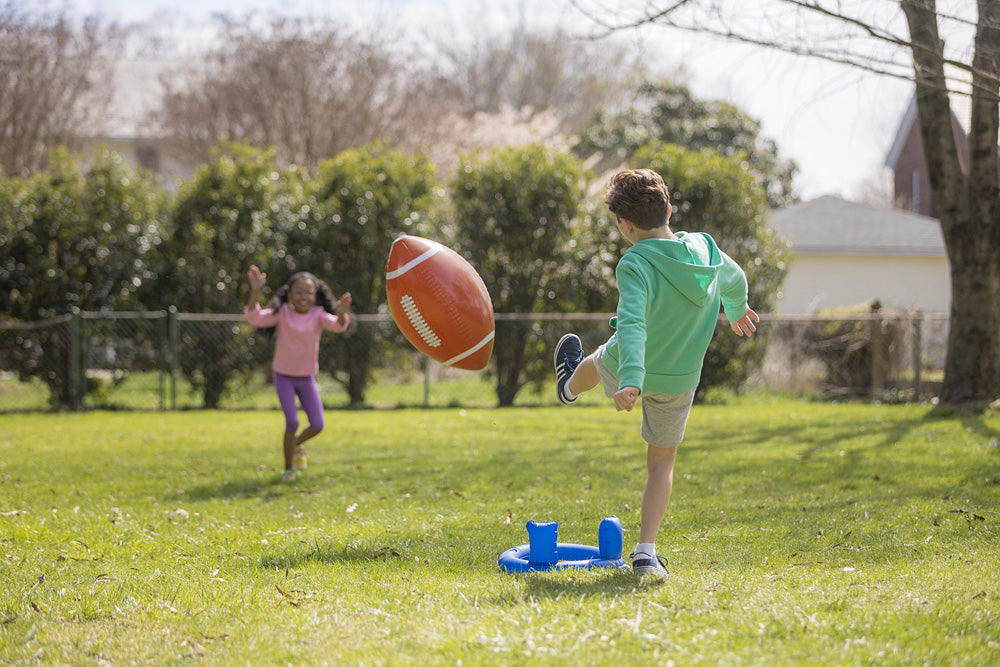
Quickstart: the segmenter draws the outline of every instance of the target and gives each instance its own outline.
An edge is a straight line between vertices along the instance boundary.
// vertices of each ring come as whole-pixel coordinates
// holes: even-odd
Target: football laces
[[[409,322],[413,327],[424,342],[429,346],[433,348],[439,347],[442,342],[440,338],[431,328],[425,320],[416,304],[414,300],[410,295],[406,294],[401,297],[401,304]]]

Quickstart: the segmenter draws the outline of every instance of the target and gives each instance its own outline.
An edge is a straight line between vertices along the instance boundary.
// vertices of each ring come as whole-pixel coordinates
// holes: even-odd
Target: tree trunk
[[[980,16],[975,45],[973,85],[972,163],[964,170],[951,124],[952,116],[944,70],[943,46],[939,38],[934,0],[901,0],[901,4],[909,26],[914,63],[917,109],[931,184],[951,267],[951,312],[945,375],[940,398],[943,405],[979,407],[1000,396],[1000,191],[997,178],[997,120],[1000,31],[997,27],[1000,11],[995,0],[978,0]]]
[[[352,407],[364,405],[368,379],[370,374],[371,360],[371,350],[373,343],[371,335],[367,333],[354,332],[348,340],[349,356],[347,362],[348,379],[346,387]]]
[[[496,364],[497,378],[496,392],[499,407],[509,407],[513,405],[517,394],[523,385],[522,374],[524,364],[525,350],[530,329],[530,325],[524,322],[507,321],[496,323],[496,338],[506,341],[504,345],[495,346],[493,356]]]
[[[948,252],[952,256],[951,273],[951,309],[945,375],[940,398],[942,404],[957,406],[981,406],[1000,396],[1000,360],[997,310],[1000,303],[996,268],[1000,258],[998,247],[988,247],[983,237],[971,238],[969,234],[953,234],[950,247],[962,247],[962,252]],[[974,227],[970,220],[959,227]]]

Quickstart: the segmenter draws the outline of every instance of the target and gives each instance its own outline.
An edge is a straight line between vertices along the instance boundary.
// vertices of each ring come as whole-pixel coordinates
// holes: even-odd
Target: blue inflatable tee
[[[542,522],[528,521],[526,525],[529,537],[529,560],[531,565],[553,564],[558,561],[557,549],[558,539],[558,522]]]
[[[598,541],[599,554],[601,558],[614,560],[621,557],[623,548],[623,530],[619,519],[613,515],[602,520],[599,526]]]

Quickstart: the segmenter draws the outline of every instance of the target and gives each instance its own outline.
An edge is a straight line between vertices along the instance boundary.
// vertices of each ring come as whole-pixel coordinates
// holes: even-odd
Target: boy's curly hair
[[[292,275],[285,284],[276,291],[265,307],[276,311],[288,301],[291,286],[300,280],[311,280],[316,287],[316,298],[315,305],[322,307],[327,313],[336,314],[335,307],[336,300],[332,290],[326,282],[319,279],[310,272],[299,272]],[[256,329],[264,338],[270,340],[274,335],[276,327]]]
[[[667,223],[671,206],[669,191],[662,178],[657,172],[649,169],[622,170],[614,175],[605,190],[605,201],[611,212],[619,218],[625,218],[641,229],[654,229]]]

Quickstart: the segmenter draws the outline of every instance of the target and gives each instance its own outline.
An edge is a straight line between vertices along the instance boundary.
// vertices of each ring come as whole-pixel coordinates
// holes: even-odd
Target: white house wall
[[[108,138],[92,139],[88,138],[81,141],[81,152],[86,155],[92,155],[100,148],[119,154],[135,167],[147,169],[156,172],[161,177],[163,186],[170,191],[174,191],[179,180],[190,178],[194,168],[192,164],[178,160],[173,152],[163,150],[159,142],[151,140],[139,140],[131,138]]]
[[[811,314],[823,309],[846,306],[853,306],[876,300],[888,307],[919,308],[929,313],[947,313],[950,305],[950,280],[947,258],[918,256],[855,255],[851,256],[837,255],[809,254],[794,256],[791,262],[776,309],[780,314]]]

